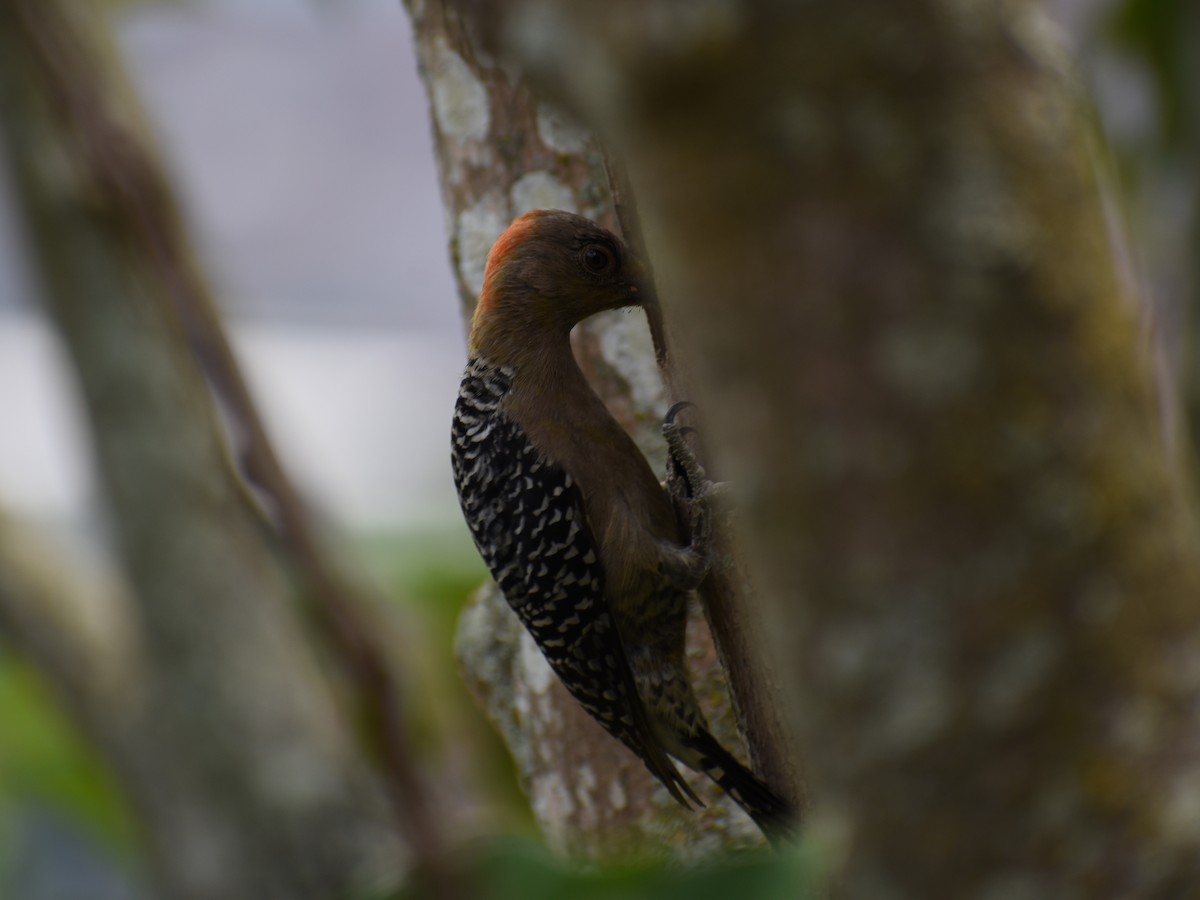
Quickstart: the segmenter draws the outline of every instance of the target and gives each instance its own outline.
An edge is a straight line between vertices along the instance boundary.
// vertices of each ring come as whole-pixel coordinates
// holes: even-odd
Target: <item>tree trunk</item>
[[[741,811],[703,779],[691,781],[707,805],[701,814],[685,812],[661,789],[637,759],[602,730],[562,688],[494,586],[487,587],[465,613],[459,629],[458,653],[474,692],[508,743],[539,824],[551,844],[574,855],[597,858],[660,850],[693,857],[718,846],[760,845],[762,838]],[[540,100],[519,77],[484,50],[479,19],[460,15],[461,4],[409,0],[422,75],[428,88],[454,272],[465,322],[471,318],[490,246],[514,217],[535,208],[564,208],[617,228],[603,157],[595,141],[552,106]],[[615,312],[584,323],[574,334],[576,356],[590,381],[660,471],[666,467],[660,425],[667,402],[649,334],[642,319]],[[739,748],[726,688],[710,637],[698,613],[691,622],[689,651],[699,694],[719,738]],[[750,724],[760,734],[772,724],[764,714]],[[750,698],[740,706],[744,713],[764,706]],[[781,760],[769,745],[757,757]]]
[[[622,143],[667,303],[688,353],[716,459],[738,493],[750,566],[772,607],[776,655],[788,678],[814,805],[812,829],[848,853],[840,890],[847,897],[1195,897],[1200,879],[1200,701],[1197,543],[1193,517],[1161,441],[1151,377],[1137,341],[1136,312],[1115,274],[1080,111],[1058,52],[1030,3],[870,2],[851,4],[618,2],[515,3],[502,26],[523,64]]]

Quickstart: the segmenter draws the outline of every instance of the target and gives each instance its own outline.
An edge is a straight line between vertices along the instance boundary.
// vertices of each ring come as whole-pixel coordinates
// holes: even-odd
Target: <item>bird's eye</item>
[[[584,267],[593,274],[604,274],[613,269],[615,265],[614,253],[608,248],[600,244],[589,244],[583,248],[580,258]]]

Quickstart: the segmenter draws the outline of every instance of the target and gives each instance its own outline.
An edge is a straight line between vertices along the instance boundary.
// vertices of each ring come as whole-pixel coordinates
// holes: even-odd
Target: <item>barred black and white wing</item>
[[[604,578],[597,545],[586,520],[582,494],[567,471],[543,459],[520,427],[503,413],[500,402],[512,385],[512,372],[472,359],[464,375],[452,426],[454,475],[463,513],[482,557],[505,596],[564,685],[589,714],[638,755],[681,804],[696,799],[656,739],[640,697],[604,591]]]

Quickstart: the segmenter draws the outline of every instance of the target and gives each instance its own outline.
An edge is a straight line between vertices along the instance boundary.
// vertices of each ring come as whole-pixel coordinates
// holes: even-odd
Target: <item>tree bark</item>
[[[59,589],[14,565],[0,595],[10,627],[108,757],[144,829],[165,895],[188,900],[341,897],[360,887],[372,868],[395,877],[400,848],[382,817],[361,758],[296,617],[267,536],[232,473],[209,394],[185,344],[177,307],[183,292],[204,281],[193,266],[165,178],[146,149],[135,107],[98,14],[85,5],[55,0],[15,0],[0,6],[0,83],[7,154],[41,268],[50,311],[77,371],[111,518],[112,537],[128,589],[132,636],[120,666],[92,659],[97,643],[82,641],[27,598]],[[109,670],[124,675],[107,692],[91,680]],[[72,671],[76,663],[95,666],[83,675]]]
[[[811,830],[848,854],[839,889],[847,897],[1188,897],[1200,882],[1200,757],[1197,539],[1193,512],[1166,463],[1149,369],[1138,345],[1135,308],[1116,277],[1079,108],[1061,58],[1031,4],[712,2],[566,0],[514,4],[501,26],[527,70],[574,102],[617,146],[630,168],[667,306],[690,358],[716,461],[738,492],[750,565],[772,609],[776,657],[795,696],[791,707],[815,803]]]
[[[596,858],[666,850],[681,856],[697,856],[716,847],[758,845],[762,839],[748,819],[710,784],[693,782],[708,807],[699,815],[681,810],[635,758],[592,721],[556,680],[502,597],[491,585],[482,592],[459,624],[458,653],[474,692],[508,743],[539,824],[552,845],[574,855]],[[488,249],[513,218],[536,207],[575,211],[618,231],[602,155],[593,138],[532,92],[520,76],[486,51],[478,9],[461,16],[465,4],[408,0],[422,75],[428,88],[452,261],[464,318],[468,323],[480,290]],[[666,467],[660,425],[667,401],[649,334],[639,318],[616,313],[585,322],[574,334],[576,356],[590,381],[660,472]],[[725,688],[709,635],[696,614],[692,619],[690,652],[699,691],[719,738],[739,747]],[[767,751],[754,756],[771,760],[780,756]]]

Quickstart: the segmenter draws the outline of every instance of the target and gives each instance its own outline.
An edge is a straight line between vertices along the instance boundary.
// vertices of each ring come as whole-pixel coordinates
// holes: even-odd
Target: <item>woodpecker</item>
[[[637,755],[676,800],[687,807],[699,801],[670,758],[710,777],[746,811],[773,842],[792,834],[793,809],[711,736],[684,667],[684,647],[688,597],[708,573],[707,555],[696,539],[685,546],[669,496],[634,443],[585,381],[569,345],[571,327],[597,312],[644,304],[651,288],[645,270],[615,235],[583,217],[556,210],[536,210],[514,221],[491,248],[468,342],[468,358],[452,422],[452,463],[462,511],[480,553],[504,595],[569,693],[611,734]],[[671,452],[687,452],[679,440]]]

